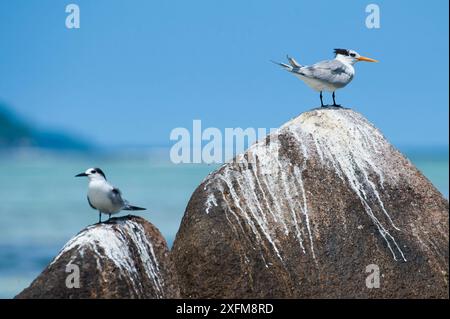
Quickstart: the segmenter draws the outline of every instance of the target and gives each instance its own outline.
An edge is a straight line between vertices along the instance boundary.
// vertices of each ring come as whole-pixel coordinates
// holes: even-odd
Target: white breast
[[[95,208],[104,213],[113,214],[119,212],[122,208],[112,204],[111,200],[109,195],[113,187],[104,181],[90,181],[88,188],[88,197],[90,202]]]
[[[295,74],[298,78],[305,82],[309,87],[317,91],[327,91],[332,92],[338,89],[339,88],[330,83],[325,82],[312,78],[308,78],[304,76],[297,74]]]

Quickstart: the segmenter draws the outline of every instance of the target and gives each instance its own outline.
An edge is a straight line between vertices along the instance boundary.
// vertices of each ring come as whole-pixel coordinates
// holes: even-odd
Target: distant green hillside
[[[0,104],[0,148],[27,147],[35,147],[66,150],[86,150],[90,148],[89,144],[64,133],[60,132],[44,130],[39,130],[19,118],[4,105]]]

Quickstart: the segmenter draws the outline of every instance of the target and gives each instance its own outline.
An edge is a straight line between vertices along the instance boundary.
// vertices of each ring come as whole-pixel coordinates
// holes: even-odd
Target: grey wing
[[[336,60],[331,60],[329,61],[325,61],[319,62],[311,66],[307,66],[299,69],[298,73],[304,76],[309,78],[313,78],[321,81],[328,82],[345,85],[352,79],[353,75],[351,71],[347,66],[340,62]]]
[[[126,206],[126,202],[127,201],[123,200],[121,192],[118,188],[115,187],[114,186],[109,194],[109,197],[111,201],[114,206],[122,206],[120,207]]]

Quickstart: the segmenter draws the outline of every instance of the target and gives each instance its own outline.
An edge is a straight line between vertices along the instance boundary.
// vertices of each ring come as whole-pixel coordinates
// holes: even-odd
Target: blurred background
[[[86,180],[72,178],[89,167],[101,167],[111,182],[120,187],[129,201],[150,210],[141,214],[160,229],[171,246],[189,197],[201,181],[217,165],[195,164],[174,165],[169,159],[170,131],[178,126],[191,129],[193,119],[201,119],[203,127],[272,128],[319,104],[319,96],[301,82],[270,63],[270,59],[282,61],[288,53],[304,65],[333,57],[333,48],[350,48],[382,62],[377,64],[357,64],[355,80],[343,90],[337,92],[337,101],[360,112],[379,128],[434,184],[448,198],[449,193],[448,144],[448,57],[448,1],[375,1],[380,9],[380,29],[368,29],[365,24],[368,1],[206,1],[166,1],[74,0],[70,2],[49,0],[12,1],[0,0],[0,199],[0,298],[10,298],[29,285],[68,240],[84,227],[97,221],[97,215],[86,203]],[[71,2],[80,7],[80,29],[66,29],[66,7]],[[328,104],[332,97],[325,95]]]

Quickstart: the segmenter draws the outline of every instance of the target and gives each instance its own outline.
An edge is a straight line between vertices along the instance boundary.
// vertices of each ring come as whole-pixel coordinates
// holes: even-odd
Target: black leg
[[[342,106],[338,104],[336,104],[335,99],[335,92],[332,93],[333,102],[333,106],[340,107]]]
[[[320,95],[321,107],[324,107],[323,100],[322,91],[320,91]]]
[[[99,223],[101,223],[101,212],[99,210]]]
[[[111,218],[111,214],[109,214],[109,217],[108,222]]]

